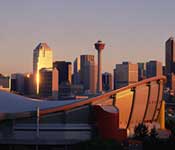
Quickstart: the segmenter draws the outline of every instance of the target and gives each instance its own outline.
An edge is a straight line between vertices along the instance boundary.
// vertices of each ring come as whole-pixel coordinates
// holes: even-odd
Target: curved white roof
[[[61,106],[73,103],[78,101],[72,100],[58,101],[38,100],[34,99],[25,97],[23,96],[10,93],[3,91],[0,90],[0,113],[17,113],[21,112],[36,111],[37,106],[41,109],[47,109],[49,108]]]

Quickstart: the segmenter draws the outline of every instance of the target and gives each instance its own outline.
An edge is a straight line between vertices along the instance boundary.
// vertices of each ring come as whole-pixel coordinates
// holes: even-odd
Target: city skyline
[[[165,64],[165,41],[171,36],[175,35],[174,28],[175,22],[172,18],[175,11],[174,6],[175,2],[171,1],[167,2],[160,0],[158,6],[156,2],[148,1],[117,1],[107,1],[101,0],[99,6],[99,1],[96,0],[92,2],[82,1],[77,0],[73,2],[63,1],[55,1],[52,4],[49,0],[39,1],[25,1],[18,0],[14,2],[8,0],[1,2],[0,11],[1,26],[0,33],[0,48],[2,53],[0,56],[0,72],[4,74],[9,74],[15,72],[32,72],[32,52],[36,45],[41,42],[46,42],[53,50],[54,61],[58,60],[59,61],[64,60],[73,62],[76,57],[83,54],[96,55],[94,48],[93,43],[99,40],[105,41],[106,45],[102,60],[103,72],[107,71],[112,73],[114,68],[117,63],[121,63],[123,60],[132,61],[133,63],[140,62],[146,62],[150,60],[158,60]],[[7,61],[8,58],[11,61]]]

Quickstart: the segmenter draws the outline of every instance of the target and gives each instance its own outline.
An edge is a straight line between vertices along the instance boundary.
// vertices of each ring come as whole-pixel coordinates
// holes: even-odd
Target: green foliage
[[[155,127],[151,129],[150,133],[150,137],[152,140],[156,140],[158,135],[156,128]]]
[[[170,130],[171,132],[170,139],[175,139],[175,120],[171,119],[167,119],[165,124],[166,128]]]

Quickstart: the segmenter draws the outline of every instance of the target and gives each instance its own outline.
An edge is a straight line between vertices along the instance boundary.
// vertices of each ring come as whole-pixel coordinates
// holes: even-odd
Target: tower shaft
[[[100,93],[102,92],[102,50],[99,49],[98,52],[98,70],[97,83],[97,92]]]

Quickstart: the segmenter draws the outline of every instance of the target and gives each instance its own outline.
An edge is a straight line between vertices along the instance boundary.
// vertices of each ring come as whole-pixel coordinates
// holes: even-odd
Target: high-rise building
[[[58,99],[58,70],[55,68],[42,68],[40,71],[40,78],[39,91],[39,95],[42,97],[47,98]]]
[[[154,60],[147,62],[146,65],[146,77],[148,78],[162,75],[162,63],[158,61]]]
[[[166,51],[166,57],[165,55],[166,59],[165,57],[166,65],[166,71],[169,76],[172,72],[175,73],[175,44],[174,39],[175,38],[171,37],[166,41],[166,47],[165,45]]]
[[[129,62],[124,62],[121,64],[116,64],[116,68],[114,70],[114,89],[116,89],[126,86],[130,84],[136,83],[138,80],[138,64],[133,64]]]
[[[39,76],[40,69],[45,68],[52,68],[53,64],[53,60],[52,51],[49,46],[45,43],[41,43],[34,49],[33,54],[33,72],[35,80],[34,82],[37,84],[35,84],[36,86],[36,94],[39,94],[39,90],[40,78],[40,74]]]
[[[40,70],[40,78],[39,91],[39,95],[42,97],[51,97],[52,95],[52,68],[43,68],[41,69]]]
[[[138,80],[140,81],[146,78],[146,64],[144,63],[138,63]]]
[[[84,88],[84,91],[89,91],[91,93],[96,93],[97,81],[97,67],[95,63],[94,55],[81,55],[80,58],[80,84],[82,84]]]
[[[79,85],[80,83],[80,57],[77,57],[74,62],[74,67],[73,80],[73,84],[75,85]]]
[[[167,82],[166,86],[170,88],[172,90],[170,91],[175,91],[174,80],[175,82],[174,78],[175,80],[175,42],[173,37],[171,37],[166,41],[165,46],[165,60],[166,70]]]
[[[108,91],[113,89],[112,86],[112,82],[113,84],[112,79],[112,74],[107,72],[106,72],[102,74],[102,83],[103,91]]]
[[[95,45],[95,48],[98,52],[98,68],[97,75],[98,73],[97,80],[97,92],[100,93],[102,92],[102,50],[104,49],[105,45],[106,44],[101,41],[99,41],[93,45]]]
[[[25,83],[25,75],[24,74],[16,73],[14,74],[12,74],[11,77],[11,91],[12,91],[16,92],[20,94],[24,94],[24,91],[25,87],[24,89]]]
[[[59,81],[59,73],[56,67],[54,67],[52,71],[52,96],[54,99],[58,99],[59,83],[58,85],[59,82],[58,79]]]
[[[64,82],[66,83],[67,82],[71,84],[72,82],[72,64],[71,62],[61,61],[56,61],[53,63],[53,67],[57,68],[57,69],[59,73],[59,81],[58,79],[59,85]]]
[[[11,85],[10,77],[9,76],[5,76],[1,74],[0,75],[0,89],[1,89],[5,90],[10,91]]]

